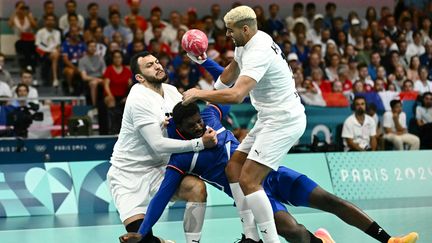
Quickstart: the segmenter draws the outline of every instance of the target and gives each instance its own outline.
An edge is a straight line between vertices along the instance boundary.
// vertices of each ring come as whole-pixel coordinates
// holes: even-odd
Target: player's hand
[[[217,145],[218,140],[217,138],[217,134],[215,130],[211,128],[208,128],[202,137],[203,143],[205,148],[211,148]]]
[[[204,52],[202,55],[197,57],[190,53],[187,53],[187,55],[190,59],[196,63],[201,65],[203,63],[207,60],[207,54]]]
[[[142,235],[138,233],[128,233],[119,237],[119,241],[122,243],[137,243],[141,241],[142,237]]]
[[[164,128],[168,128],[166,127],[170,124],[169,123],[170,118],[169,117],[165,117],[164,121],[162,122],[161,126],[162,130]]]
[[[201,90],[194,88],[187,90],[184,92],[183,93],[183,99],[182,103],[183,105],[187,105],[191,103],[196,101],[198,99],[198,95]]]

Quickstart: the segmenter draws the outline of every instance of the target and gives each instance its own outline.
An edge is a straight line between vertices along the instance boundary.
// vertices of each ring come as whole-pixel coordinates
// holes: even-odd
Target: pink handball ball
[[[197,29],[192,29],[190,30],[189,30],[183,35],[181,44],[183,49],[187,52],[192,54],[197,57],[200,56],[207,50],[208,46],[208,39],[206,35],[201,31]]]

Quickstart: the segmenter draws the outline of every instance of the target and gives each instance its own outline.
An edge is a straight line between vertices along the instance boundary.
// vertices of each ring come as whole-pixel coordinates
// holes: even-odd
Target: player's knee
[[[254,179],[249,176],[242,175],[239,179],[239,183],[241,188],[245,195],[255,192],[261,189],[261,185],[254,180]]]
[[[184,178],[181,184],[180,189],[180,195],[178,196],[184,200],[192,202],[205,202],[207,197],[206,187],[204,182],[198,178],[193,176],[189,176]]]

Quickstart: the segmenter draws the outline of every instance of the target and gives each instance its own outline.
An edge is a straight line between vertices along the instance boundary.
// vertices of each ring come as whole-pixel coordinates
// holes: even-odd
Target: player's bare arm
[[[251,90],[256,86],[257,82],[253,79],[247,76],[240,76],[233,87],[229,89],[217,90],[210,91],[206,90],[199,90],[194,88],[188,90],[183,93],[183,104],[188,104],[195,101],[199,99],[212,103],[226,104],[241,103]]]

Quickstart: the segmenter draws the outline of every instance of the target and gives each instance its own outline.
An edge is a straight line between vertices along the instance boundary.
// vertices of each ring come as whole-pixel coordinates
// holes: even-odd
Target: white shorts
[[[111,166],[107,174],[107,180],[110,191],[115,204],[120,216],[121,221],[124,222],[126,219],[139,214],[145,214],[151,200],[158,190],[163,180],[165,173],[165,166],[150,168],[146,171],[142,172],[127,172],[119,169],[113,166]]]
[[[247,135],[238,147],[237,150],[248,154],[247,158],[264,165],[274,170],[277,170],[280,164],[282,159],[296,142],[297,142],[304,132],[306,127],[306,116],[303,112],[301,115],[282,124],[266,124],[258,119],[255,125]]]

